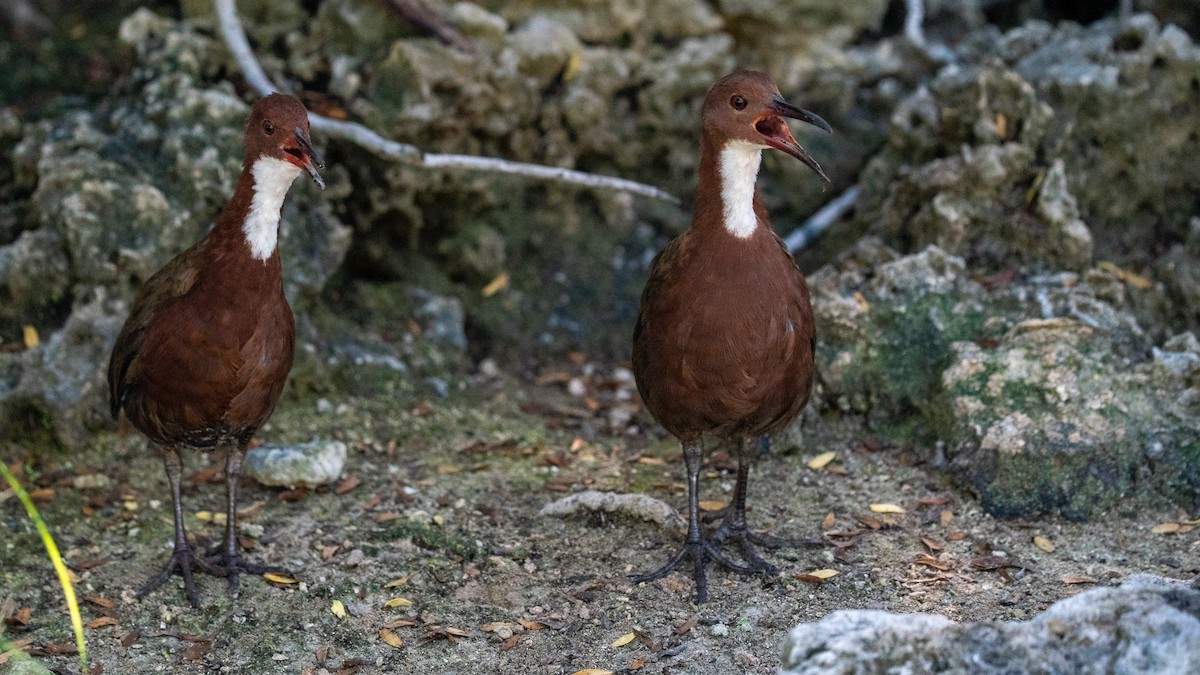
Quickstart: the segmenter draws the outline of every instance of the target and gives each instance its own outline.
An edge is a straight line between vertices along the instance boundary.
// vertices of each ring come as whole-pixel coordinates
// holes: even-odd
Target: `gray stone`
[[[53,671],[48,669],[36,660],[27,656],[14,656],[7,664],[0,666],[0,675],[52,675]]]
[[[1200,51],[1180,28],[1162,27],[1147,14],[1122,24],[1109,19],[1086,27],[1031,22],[1013,30],[978,54],[964,53],[972,63],[944,68],[927,87],[913,94],[893,117],[888,144],[865,169],[856,223],[908,251],[932,243],[987,269],[1026,265],[1081,271],[1091,265],[1093,252],[1108,260],[1150,262],[1145,254],[1165,237],[1181,237],[1196,205],[1191,196],[1200,188],[1200,166],[1194,146],[1200,136],[1200,115],[1193,85],[1200,76]]]
[[[37,318],[51,314],[54,308],[70,299],[70,262],[63,248],[63,242],[58,233],[45,229],[24,231],[10,245],[0,246],[0,332],[7,334],[28,323],[37,327]]]
[[[462,303],[457,298],[438,295],[422,289],[410,289],[410,295],[415,305],[412,314],[412,319],[417,322],[421,329],[423,337],[437,344],[457,350],[465,350],[467,346]]]
[[[951,364],[942,375],[950,419],[954,420],[947,442],[951,468],[977,491],[989,512],[1006,517],[1053,511],[1081,519],[1126,500],[1164,496],[1187,504],[1200,498],[1200,428],[1198,392],[1185,378],[1200,357],[1179,342],[1155,361],[1132,363],[1120,356],[1108,335],[1072,318],[1060,317],[1051,319],[1028,319],[1015,324],[994,348],[984,349],[974,342],[955,342]]]
[[[107,388],[105,377],[109,349],[116,338],[125,314],[124,304],[111,298],[104,287],[96,287],[75,301],[66,323],[50,334],[35,348],[13,354],[0,352],[0,420],[5,420],[11,438],[51,431],[58,442],[70,447],[85,443],[90,430],[107,421]]]
[[[524,72],[543,81],[547,81],[561,74],[569,65],[572,60],[580,58],[581,44],[578,38],[565,26],[551,19],[541,15],[536,15],[523,25],[512,35],[511,44],[515,52],[519,67]]]
[[[264,485],[287,487],[316,487],[334,482],[340,477],[345,466],[348,446],[339,441],[318,440],[312,442],[287,446],[275,445],[264,445],[247,452],[243,465],[243,473]]]
[[[1187,583],[1139,574],[1126,580],[1119,588],[1096,588],[1060,601],[1027,622],[957,624],[940,615],[894,613],[868,610],[845,610],[832,613],[819,622],[795,626],[782,645],[781,675],[897,673],[974,673],[1067,675],[1119,673],[1126,674],[1182,675],[1200,671],[1200,591]]]
[[[1054,511],[1081,519],[1119,504],[1168,500],[1188,506],[1200,498],[1200,393],[1197,383],[1198,343],[1185,332],[1155,347],[1130,310],[1126,288],[1117,275],[1105,269],[1014,278],[989,290],[968,276],[963,260],[935,247],[903,257],[869,237],[810,278],[818,332],[818,365],[822,378],[813,405],[862,415],[881,434],[943,447],[936,459],[981,496],[984,507],[997,516],[1018,517]]]

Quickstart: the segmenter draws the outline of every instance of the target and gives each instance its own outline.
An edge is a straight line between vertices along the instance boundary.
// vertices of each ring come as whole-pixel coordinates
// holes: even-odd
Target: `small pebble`
[[[337,481],[344,468],[347,454],[347,445],[340,441],[320,440],[291,446],[265,445],[246,452],[242,471],[263,485],[294,488],[299,486],[314,487]]]
[[[365,553],[360,549],[356,548],[346,555],[341,564],[345,568],[350,568],[359,566],[365,560]]]

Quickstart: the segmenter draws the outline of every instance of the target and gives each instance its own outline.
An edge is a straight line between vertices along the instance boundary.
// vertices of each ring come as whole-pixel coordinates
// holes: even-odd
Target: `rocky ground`
[[[219,36],[208,1],[148,4],[19,0],[0,14],[13,39],[1,41],[0,222],[0,456],[32,489],[83,589],[92,662],[108,672],[516,672],[774,672],[790,628],[819,619],[788,638],[789,669],[916,667],[924,646],[967,645],[962,665],[1022,646],[1044,672],[1073,672],[1082,650],[1056,660],[1064,644],[1115,644],[1109,653],[1177,654],[1165,636],[1193,636],[1196,603],[1189,590],[1128,578],[1142,572],[1185,581],[1200,572],[1200,84],[1200,16],[1173,2],[926,1],[923,35],[905,34],[903,2],[711,3],[704,0],[432,3],[447,40],[402,19],[384,0],[241,0],[238,7],[265,70],[317,112],[364,123],[386,136],[436,152],[480,154],[635,178],[685,198],[681,208],[609,192],[394,163],[345,141],[314,138],[328,160],[326,192],[298,183],[287,199],[281,238],[288,295],[298,318],[298,360],[280,407],[258,440],[280,445],[345,443],[349,458],[332,484],[312,489],[269,488],[243,479],[244,539],[253,557],[287,564],[294,576],[245,582],[239,598],[205,579],[203,609],[191,610],[176,583],[139,602],[130,593],[162,561],[171,526],[161,466],[143,440],[108,419],[103,366],[133,294],[145,278],[204,231],[238,175],[240,127],[251,96]],[[685,500],[678,451],[642,409],[625,367],[636,301],[652,254],[686,225],[696,157],[696,106],[711,82],[740,64],[770,70],[787,96],[829,120],[837,133],[799,137],[835,180],[825,194],[801,165],[766,156],[759,182],[781,235],[847,191],[858,198],[799,254],[817,309],[819,383],[803,420],[776,439],[753,473],[753,524],[808,542],[778,555],[780,577],[744,580],[713,573],[711,603],[696,607],[686,574],[635,588],[625,575],[658,565],[680,537],[669,511]],[[18,501],[0,491],[0,631],[58,671],[71,670],[69,626],[45,556]],[[185,493],[190,527],[203,538],[219,535],[219,460],[195,457]],[[706,499],[721,503],[733,480],[728,452],[712,447],[703,478]],[[616,493],[624,508],[541,515],[546,504],[591,493]],[[959,625],[935,618],[830,612],[853,609],[940,613]],[[1126,631],[1123,616],[1145,616],[1152,634]],[[1095,596],[1040,611],[1094,588]]]
[[[744,579],[713,571],[709,604],[694,605],[692,579],[681,573],[648,585],[632,585],[624,575],[658,566],[680,539],[680,530],[625,513],[580,512],[570,517],[539,516],[544,505],[585,489],[649,495],[679,509],[686,498],[678,448],[653,432],[614,435],[607,430],[620,382],[574,367],[545,374],[543,387],[477,374],[466,391],[443,400],[402,391],[391,397],[288,400],[261,436],[273,443],[342,438],[351,450],[343,481],[314,490],[270,489],[242,480],[243,538],[253,558],[288,565],[299,583],[273,583],[249,577],[235,598],[218,578],[202,580],[203,608],[190,609],[177,579],[140,602],[132,592],[167,556],[172,524],[159,462],[136,436],[99,435],[76,455],[42,466],[35,495],[68,561],[78,571],[91,660],[109,672],[503,672],[572,673],[591,667],[617,672],[770,673],[778,667],[781,641],[792,626],[845,608],[940,613],[956,621],[1025,621],[1059,600],[1145,572],[1186,580],[1200,571],[1200,532],[1183,509],[1114,508],[1085,524],[1056,517],[1001,521],[987,514],[978,500],[916,458],[915,450],[886,443],[848,422],[816,417],[806,425],[799,448],[779,440],[752,473],[751,516],[755,526],[811,541],[809,546],[771,556],[780,566],[779,577]],[[9,621],[5,637],[25,643],[46,664],[66,672],[75,663],[62,598],[38,541],[13,500],[5,500],[7,531],[0,559],[13,615],[28,607],[25,622]],[[221,509],[220,463],[193,457],[186,495],[188,525],[201,537],[221,535],[210,514]],[[730,491],[734,468],[727,454],[714,447],[703,473],[704,498],[720,502]],[[825,451],[837,455],[816,471],[807,463]],[[584,397],[567,393],[572,377],[588,386]],[[875,513],[872,504],[896,504],[904,513]],[[818,569],[838,572],[826,581],[804,577]],[[643,412],[634,419],[653,428]],[[630,633],[632,642],[611,646]]]

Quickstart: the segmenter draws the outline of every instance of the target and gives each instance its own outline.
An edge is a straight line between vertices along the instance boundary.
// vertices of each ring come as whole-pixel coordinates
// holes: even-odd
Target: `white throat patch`
[[[745,239],[753,234],[757,226],[757,218],[753,206],[753,202],[756,178],[761,162],[761,152],[764,147],[737,140],[731,140],[720,150],[719,169],[721,180],[721,195],[725,228],[737,238]]]
[[[248,213],[243,224],[245,238],[254,259],[267,261],[277,247],[278,229],[283,201],[291,183],[300,172],[300,168],[286,161],[268,157],[262,157],[255,161],[251,169],[254,180],[254,193]]]

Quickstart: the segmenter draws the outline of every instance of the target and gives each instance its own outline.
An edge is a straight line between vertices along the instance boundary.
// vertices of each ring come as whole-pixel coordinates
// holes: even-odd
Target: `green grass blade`
[[[56,544],[48,528],[28,494],[4,464],[0,461],[0,471],[26,509],[40,536],[57,573],[68,607],[75,635],[81,666],[81,672],[87,672],[87,663],[86,644],[81,616],[69,573],[63,561]]]

